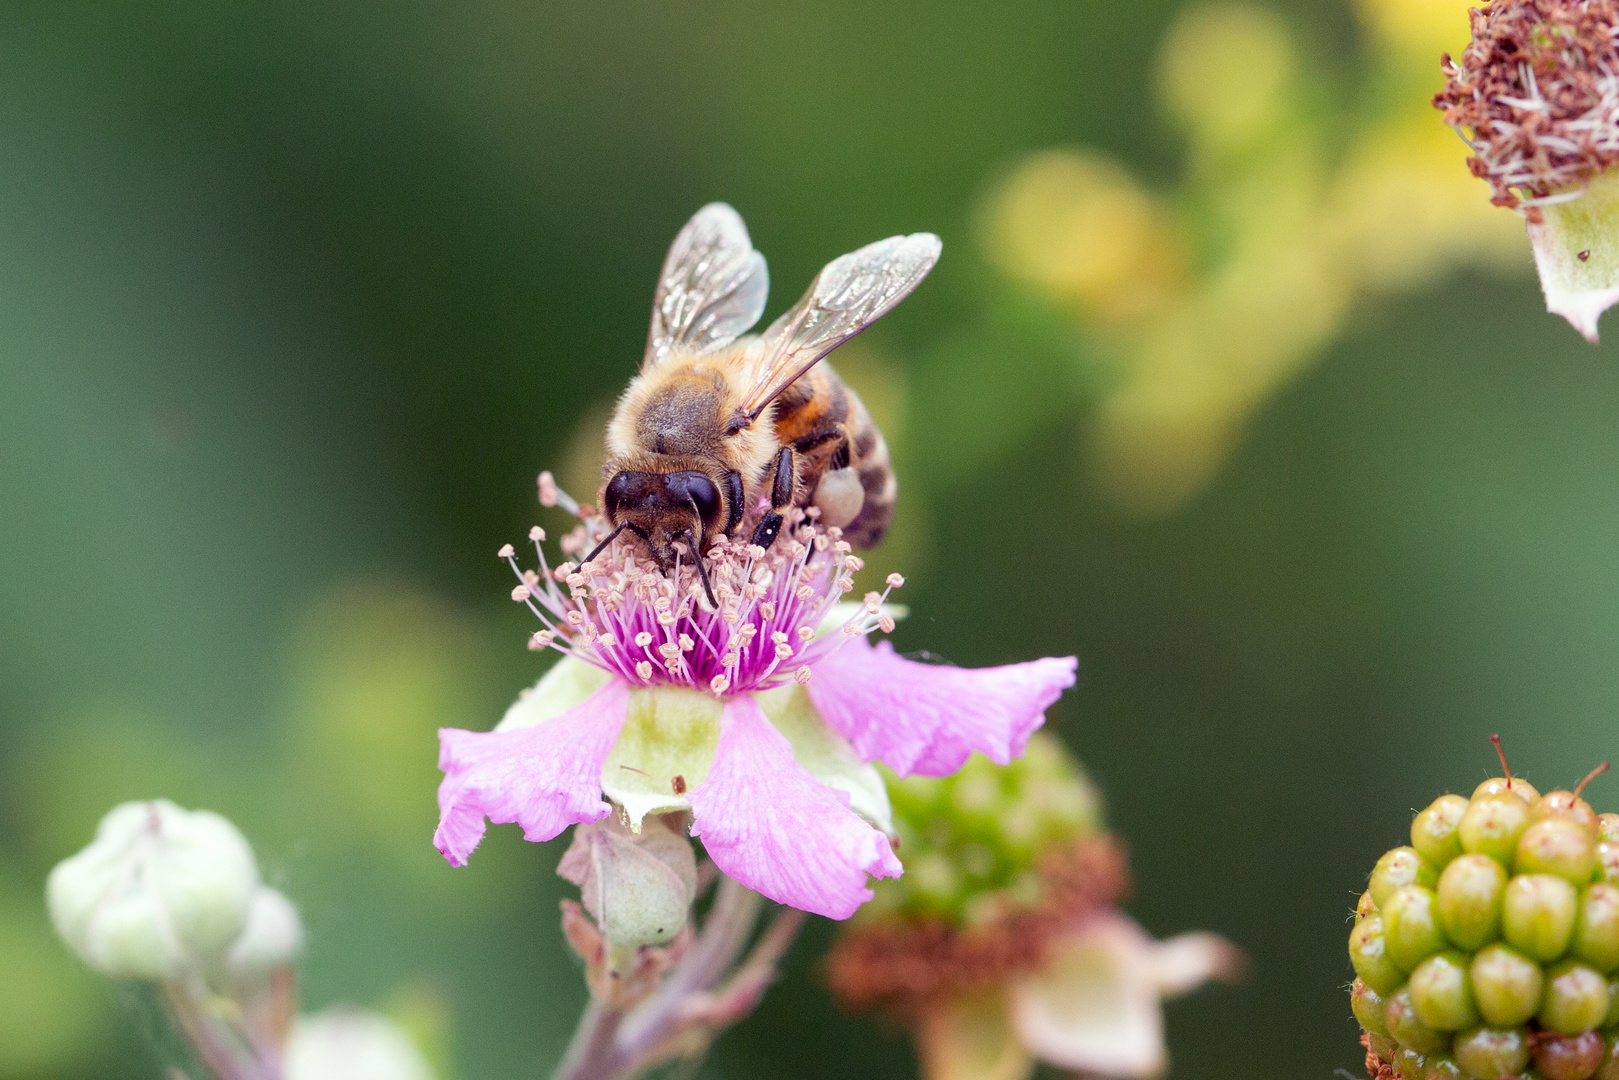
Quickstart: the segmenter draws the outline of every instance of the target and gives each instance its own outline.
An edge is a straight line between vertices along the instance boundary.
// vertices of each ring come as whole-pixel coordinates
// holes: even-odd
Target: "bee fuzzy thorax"
[[[702,559],[716,604],[712,607],[688,545],[676,542],[676,565],[665,574],[627,537],[619,538],[582,565],[571,560],[551,568],[543,548],[544,530],[531,530],[540,570],[522,569],[510,544],[500,550],[519,579],[512,598],[527,605],[545,626],[531,637],[531,649],[555,649],[617,676],[633,686],[674,685],[721,697],[809,681],[813,665],[852,636],[893,629],[893,619],[883,606],[891,590],[904,584],[899,574],[890,574],[883,593],[871,592],[835,633],[822,633],[838,602],[854,588],[852,575],[864,566],[837,528],[818,524],[815,513],[794,508],[778,541],[769,550],[718,536]],[[591,520],[563,539],[564,551],[581,552],[599,536],[599,527]]]

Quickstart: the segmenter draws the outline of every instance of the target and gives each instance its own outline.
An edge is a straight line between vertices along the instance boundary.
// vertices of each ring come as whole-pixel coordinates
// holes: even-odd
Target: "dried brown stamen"
[[[1577,196],[1581,187],[1619,158],[1619,0],[1505,0],[1471,11],[1472,41],[1457,62],[1446,53],[1441,66],[1449,81],[1433,103],[1475,152],[1468,162],[1470,171],[1491,183],[1493,203],[1510,208],[1524,207],[1531,220],[1539,220],[1538,205]]]

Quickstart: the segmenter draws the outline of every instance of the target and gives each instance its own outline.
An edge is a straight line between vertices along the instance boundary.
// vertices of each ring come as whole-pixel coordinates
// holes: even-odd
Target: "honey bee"
[[[776,540],[789,507],[817,507],[822,523],[840,527],[853,547],[872,547],[892,521],[897,487],[886,444],[859,397],[821,359],[886,313],[913,291],[937,262],[942,243],[931,232],[891,237],[835,259],[818,274],[801,300],[759,335],[741,336],[758,321],[765,304],[769,281],[764,257],[753,249],[742,218],[727,204],[712,203],[699,210],[678,234],[665,260],[657,286],[642,368],[621,396],[607,430],[607,455],[598,502],[611,530],[587,561],[625,530],[638,537],[661,570],[674,566],[677,541],[700,555],[720,536],[734,537],[745,523],[752,522],[751,542],[767,548]],[[707,589],[703,559],[696,565]]]

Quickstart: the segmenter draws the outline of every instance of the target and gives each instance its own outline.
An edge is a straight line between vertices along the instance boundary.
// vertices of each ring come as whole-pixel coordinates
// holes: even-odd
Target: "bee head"
[[[719,490],[711,478],[699,470],[686,470],[666,474],[624,470],[614,475],[604,488],[603,508],[610,522],[617,528],[628,529],[643,540],[652,558],[663,571],[672,568],[676,556],[671,544],[682,539],[695,548],[701,548],[703,538],[713,535],[721,528],[723,507]]]

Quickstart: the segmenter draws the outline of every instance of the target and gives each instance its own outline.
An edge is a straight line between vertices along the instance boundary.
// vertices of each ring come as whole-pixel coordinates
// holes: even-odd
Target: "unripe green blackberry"
[[[1544,974],[1540,965],[1507,946],[1497,943],[1482,949],[1474,957],[1469,969],[1476,1002],[1485,1020],[1492,1026],[1503,1028],[1523,1024],[1536,1014],[1544,991]]]
[[[1407,885],[1419,885],[1430,888],[1437,884],[1438,875],[1433,866],[1412,847],[1398,847],[1387,852],[1377,862],[1370,877],[1368,890],[1374,903],[1380,908],[1385,906],[1395,891]]]
[[[1534,804],[1533,813],[1535,820],[1564,819],[1572,821],[1588,832],[1593,842],[1599,838],[1599,825],[1597,815],[1588,803],[1580,797],[1577,790],[1572,792],[1557,789],[1544,795]],[[1586,780],[1605,770],[1599,766]]]
[[[1403,1047],[1425,1055],[1438,1053],[1449,1048],[1452,1039],[1449,1033],[1425,1024],[1417,1014],[1409,986],[1401,988],[1388,998],[1385,1005],[1385,1023],[1388,1033]]]
[[[1387,955],[1382,916],[1374,914],[1359,922],[1351,933],[1349,944],[1349,955],[1356,972],[1361,980],[1380,995],[1390,994],[1405,982],[1405,972]]]
[[[1514,877],[1508,884],[1503,900],[1502,933],[1505,940],[1531,958],[1545,962],[1557,959],[1566,951],[1571,940],[1578,911],[1578,892],[1566,879],[1552,874],[1528,874]]]
[[[907,873],[879,884],[867,915],[883,912],[916,917],[939,917],[953,924],[974,920],[979,908],[1021,905],[1034,885],[1040,858],[1056,846],[1103,833],[1101,800],[1080,766],[1053,736],[1041,734],[1032,738],[1024,755],[1001,767],[976,754],[952,777],[885,777]]]
[[[1357,1020],[1365,1030],[1371,1033],[1384,1036],[1388,1035],[1385,1019],[1386,999],[1358,977],[1351,986],[1351,1008]]]
[[[1571,953],[1606,974],[1619,967],[1619,886],[1599,881],[1589,886],[1582,892]]]
[[[1427,1058],[1425,1069],[1424,1080],[1472,1080],[1469,1074],[1465,1072],[1454,1058],[1447,1055],[1434,1055]]]
[[[1572,816],[1541,819],[1528,827],[1519,838],[1516,855],[1516,869],[1518,873],[1550,873],[1562,876],[1577,886],[1590,881],[1597,864],[1595,828],[1589,829]]]
[[[1404,1047],[1399,1047],[1395,1052],[1392,1060],[1397,1074],[1402,1077],[1422,1079],[1426,1077],[1427,1065],[1427,1059],[1425,1055]]]
[[[1385,946],[1389,957],[1404,971],[1411,972],[1427,957],[1446,947],[1447,941],[1440,927],[1436,895],[1433,890],[1417,885],[1407,885],[1397,890],[1381,906]]]
[[[1422,961],[1412,973],[1408,985],[1412,1003],[1418,1017],[1426,1026],[1443,1031],[1458,1031],[1476,1026],[1480,1019],[1470,982],[1469,969],[1470,956],[1453,950],[1435,954]]]
[[[1351,988],[1351,1007],[1362,1028],[1374,1076],[1391,1071],[1410,1080],[1619,1080],[1619,814],[1597,815],[1580,795],[1585,784],[1543,795],[1511,774],[1481,783],[1470,798],[1442,795],[1414,816],[1410,846],[1395,847],[1378,860],[1356,908],[1348,949],[1358,977]]]
[[[1502,906],[1509,875],[1501,864],[1486,855],[1470,853],[1461,855],[1447,866],[1440,878],[1437,897],[1442,928],[1451,942],[1464,949],[1477,949],[1499,938]]]
[[[1434,866],[1441,869],[1453,859],[1462,853],[1461,842],[1457,829],[1462,816],[1469,805],[1469,800],[1457,795],[1447,794],[1436,799],[1414,818],[1411,828],[1412,848]]]
[[[1472,1076],[1491,1078],[1518,1074],[1528,1067],[1531,1055],[1527,1028],[1500,1029],[1482,1026],[1457,1036],[1454,1042],[1454,1056],[1459,1065]]]
[[[1597,843],[1597,856],[1598,868],[1595,875],[1604,881],[1619,883],[1619,840],[1612,840],[1602,839]]]
[[[1610,994],[1607,980],[1595,970],[1574,960],[1563,960],[1547,970],[1544,997],[1537,1018],[1544,1029],[1566,1035],[1575,1035],[1598,1027],[1605,1021],[1610,1005]]]
[[[1472,799],[1478,801],[1481,797],[1506,793],[1514,794],[1531,807],[1541,798],[1538,792],[1531,784],[1519,777],[1492,777],[1479,784],[1472,794]]]
[[[1459,824],[1458,831],[1464,850],[1489,856],[1510,870],[1513,866],[1519,838],[1531,823],[1532,808],[1526,803],[1510,793],[1474,798]]]

